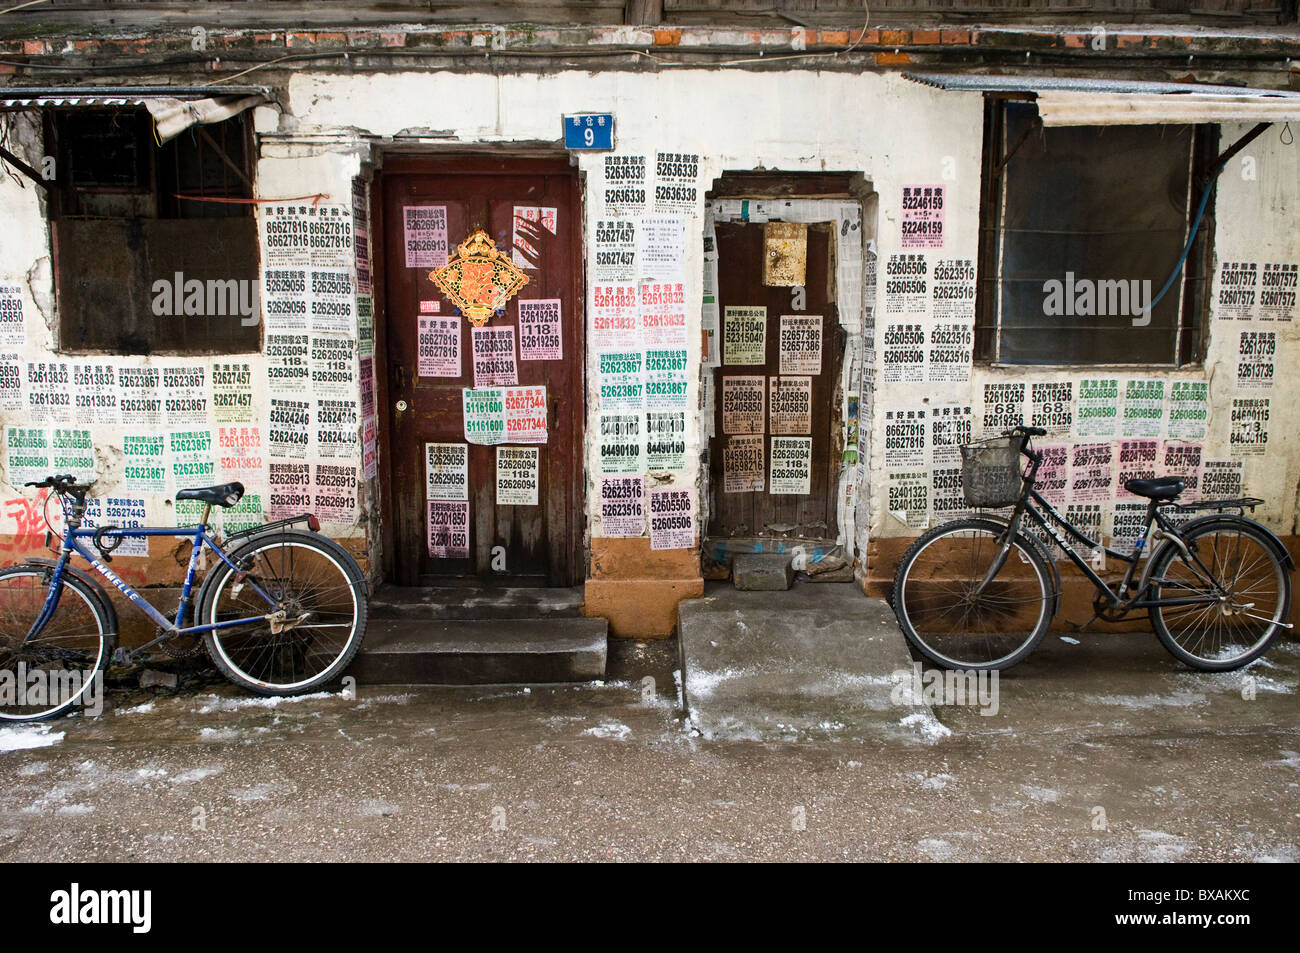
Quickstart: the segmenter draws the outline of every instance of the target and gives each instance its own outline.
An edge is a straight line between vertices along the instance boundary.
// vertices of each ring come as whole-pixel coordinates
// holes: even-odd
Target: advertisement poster
[[[253,398],[251,365],[246,362],[214,362],[209,369],[212,391],[212,422],[219,424],[253,423]]]
[[[447,263],[449,256],[447,211],[445,206],[404,206],[403,211],[403,231],[405,254],[405,266],[409,268],[432,269],[444,267]]]
[[[1218,287],[1218,295],[1214,310],[1216,318],[1246,320],[1252,319],[1255,315],[1260,276],[1255,262],[1225,261],[1220,264]]]
[[[1147,504],[1143,502],[1123,502],[1114,504],[1110,529],[1110,548],[1127,556],[1133,553],[1136,542],[1143,537],[1146,521]]]
[[[1136,499],[1135,495],[1127,491],[1124,487],[1125,481],[1131,479],[1152,479],[1156,474],[1157,461],[1159,456],[1159,442],[1152,439],[1140,439],[1138,440],[1121,440],[1118,445],[1118,454],[1117,469],[1115,481],[1116,499]]]
[[[496,505],[501,506],[511,505],[538,506],[539,490],[539,449],[535,447],[499,447],[496,451]]]
[[[982,418],[982,436],[993,437],[1024,423],[1024,412],[1026,396],[1026,385],[1022,382],[996,382],[983,384],[983,396],[984,406]]]
[[[261,426],[241,425],[217,427],[217,473],[221,481],[239,480],[249,487],[262,485],[266,459]]]
[[[468,443],[483,445],[501,444],[505,439],[504,390],[499,387],[484,388],[462,388],[462,404],[464,433]]]
[[[888,476],[888,510],[893,517],[911,528],[924,529],[928,523],[930,473],[925,470],[901,470],[890,472]]]
[[[271,393],[279,395],[307,394],[310,386],[310,347],[308,334],[276,333],[268,332],[265,337],[265,353],[267,366],[268,384]],[[133,370],[137,372],[152,371],[156,374],[156,369],[138,368]],[[123,373],[128,368],[120,368],[119,373],[119,382]]]
[[[46,425],[60,423],[69,424],[73,422],[72,387],[70,365],[65,362],[29,362],[25,366],[25,378],[28,418],[33,425]]]
[[[638,279],[636,264],[636,221],[632,219],[605,219],[597,221],[594,235],[591,277],[594,282],[631,282]]]
[[[560,360],[562,356],[561,299],[520,300],[518,304],[519,350],[520,359],[525,361],[544,360]]]
[[[822,315],[782,315],[780,319],[779,354],[779,374],[784,375],[815,375],[821,373],[822,353]]]
[[[207,426],[210,416],[205,370],[204,366],[163,366],[161,370],[164,417],[165,426],[174,427]]]
[[[73,399],[73,420],[81,424],[95,423],[107,425],[121,424],[117,402],[118,398],[114,365],[91,362],[74,362],[71,366],[73,381],[72,391]]]
[[[464,559],[469,558],[469,502],[427,501],[427,540],[429,557],[435,558]]]
[[[1161,465],[1158,472],[1162,476],[1177,476],[1183,478],[1185,487],[1184,491],[1180,496],[1181,501],[1197,500],[1201,491],[1200,483],[1203,461],[1203,445],[1199,443],[1186,443],[1166,442],[1163,449]]]
[[[28,482],[39,482],[53,474],[49,431],[44,428],[5,426],[6,459],[6,480],[16,490]]]
[[[645,376],[644,371],[644,352],[640,350],[610,350],[597,352],[597,379],[601,411],[639,411],[644,409]]]
[[[1119,380],[1115,378],[1082,378],[1078,383],[1076,417],[1076,435],[1081,438],[1111,438],[1119,435],[1119,415],[1120,401]]]
[[[83,528],[96,528],[109,525],[124,528],[140,528],[148,525],[145,499],[128,497],[89,498],[83,521]],[[112,556],[148,557],[148,537],[123,537],[113,551]]]
[[[1277,351],[1277,331],[1241,331],[1239,335],[1236,371],[1236,387],[1241,390],[1273,388],[1275,380],[1275,363]]]
[[[770,431],[773,435],[807,435],[811,433],[812,421],[812,377],[795,377],[771,376],[769,382]]]
[[[1113,495],[1114,445],[1109,443],[1075,444],[1071,450],[1070,469],[1070,501],[1075,502],[1109,502]]]
[[[283,520],[312,510],[310,464],[306,462],[271,462],[268,466],[268,496],[269,518]]]
[[[687,347],[687,339],[684,285],[680,282],[643,281],[640,286],[640,324],[645,346],[672,347]]]
[[[1069,470],[1070,446],[1062,445],[1043,445],[1036,448],[1043,456],[1036,478],[1036,489],[1046,500],[1054,505],[1065,504],[1069,497]]]
[[[1101,544],[1103,535],[1102,521],[1104,506],[1100,503],[1069,502],[1066,506],[1064,513],[1067,520],[1077,528],[1084,536],[1097,543]],[[1091,551],[1085,544],[1070,537],[1071,547],[1078,555],[1087,558]]]
[[[129,493],[162,493],[166,491],[166,437],[160,433],[125,433],[122,438],[122,486]]]
[[[425,443],[426,500],[468,501],[468,443]]]
[[[359,362],[359,373],[358,384],[360,396],[360,409],[363,420],[372,419],[376,414],[376,401],[374,367],[373,357],[362,357]]]
[[[961,462],[960,448],[973,442],[973,414],[971,405],[955,404],[934,406],[930,412],[931,444],[932,463],[937,467],[941,465],[960,466]]]
[[[645,493],[643,480],[640,476],[622,477],[603,476],[600,480],[600,510],[601,532],[604,537],[618,538],[641,537],[645,530]]]
[[[358,391],[356,349],[356,343],[352,338],[333,336],[312,336],[311,341],[311,382],[315,397],[349,398]]]
[[[283,204],[261,205],[262,297],[266,327],[269,333],[311,330],[317,332],[350,334],[355,324],[355,290],[352,282],[355,254],[350,210],[338,205]]]
[[[890,254],[886,260],[886,278],[884,300],[884,310],[887,315],[924,315],[929,297],[928,288],[928,263],[925,255],[917,253],[903,254]]]
[[[26,343],[26,337],[21,284],[13,283],[0,283],[0,347],[23,347]]]
[[[886,470],[924,468],[927,463],[927,411],[923,409],[891,409],[884,412],[884,461]]]
[[[546,385],[527,385],[504,388],[505,442],[535,444],[544,444],[548,442],[548,413]]]
[[[961,322],[958,326],[973,324],[975,315],[976,283],[975,262],[971,259],[941,259],[934,263],[931,314],[936,321],[944,320]]]
[[[639,216],[645,213],[648,207],[647,196],[648,185],[647,176],[647,157],[643,155],[608,154],[603,157],[604,185],[602,197],[605,215],[610,217],[625,216]]]
[[[962,483],[961,466],[935,466],[931,473],[931,507],[935,524],[969,516],[974,511],[965,502]],[[902,495],[896,502],[904,503],[903,512],[908,513],[908,504],[916,505]],[[913,471],[895,471],[900,474]],[[907,522],[905,516],[902,521]]]
[[[923,326],[918,323],[886,323],[882,335],[882,379],[886,382],[920,382],[926,380],[926,338]]]
[[[530,239],[540,240],[542,232],[557,235],[557,209],[553,207],[514,206],[513,213],[512,257],[515,265],[524,269],[537,269],[541,263],[541,252]]]
[[[699,174],[699,155],[694,153],[657,152],[655,167],[656,177],[654,197],[654,207],[656,211],[682,211],[689,212],[694,210],[700,195]]]
[[[218,483],[215,472],[215,457],[211,431],[206,430],[172,432],[167,435],[169,467],[171,478],[171,490],[208,486]],[[204,506],[198,500],[174,501],[174,515],[177,525],[192,525],[198,522]]]
[[[637,268],[640,278],[670,283],[681,283],[683,279],[685,254],[685,220],[679,217],[668,215],[653,215],[640,219],[636,237],[636,250]]]
[[[765,437],[761,434],[751,435],[737,435],[728,437],[723,451],[724,493],[762,492],[765,488],[766,472],[765,449]]]
[[[680,472],[686,470],[686,446],[685,439],[686,411],[670,411],[664,412],[646,411],[646,469],[652,472]]]
[[[687,410],[687,370],[688,353],[685,348],[648,348],[644,354],[645,380],[645,407],[649,410]]]
[[[643,414],[600,413],[599,418],[599,458],[600,472],[607,475],[640,474],[645,468],[645,437],[642,431]]]
[[[370,417],[364,420],[362,428],[362,457],[363,479],[368,481],[373,479],[377,476],[378,470],[377,438],[377,424],[375,418]]]
[[[1202,439],[1206,437],[1208,430],[1209,402],[1208,397],[1208,381],[1171,381],[1170,392],[1168,435],[1170,439]]]
[[[1231,404],[1231,425],[1229,443],[1231,456],[1260,456],[1264,454],[1269,438],[1270,398],[1234,398]]]
[[[812,452],[812,437],[795,437],[773,436],[771,440],[769,478],[769,494],[774,495],[807,495],[810,491]]]
[[[1125,380],[1121,435],[1125,437],[1160,437],[1163,421],[1166,381],[1159,379],[1134,379]]]
[[[1206,459],[1203,463],[1200,485],[1200,494],[1203,499],[1212,500],[1241,498],[1244,493],[1244,460]]]
[[[941,185],[925,186],[903,186],[900,224],[901,238],[901,247],[940,249],[944,247],[944,231],[945,211],[944,207],[945,187]]]
[[[95,465],[94,448],[90,429],[55,427],[51,432],[51,465],[55,473],[63,474],[72,473],[79,481],[86,482],[94,481],[95,476]]]
[[[973,327],[969,324],[935,324],[930,329],[927,356],[928,380],[935,381],[965,382],[970,380],[973,350]]]
[[[323,458],[333,458],[354,459],[359,457],[359,408],[357,400],[332,398],[316,401],[316,439],[318,455]]]
[[[1300,265],[1294,262],[1288,263],[1264,263],[1261,278],[1259,309],[1259,321],[1291,322],[1297,313],[1297,297],[1300,292]]]
[[[18,360],[16,355],[6,355],[0,356],[0,410],[7,411],[22,411],[26,405],[23,390],[23,364]]]
[[[451,317],[418,316],[418,375],[425,377],[458,378],[462,376],[461,346],[462,319]]]
[[[273,457],[301,459],[306,457],[310,441],[311,425],[311,403],[306,400],[291,399],[272,396],[269,401],[269,426],[266,434],[268,454]]]
[[[766,306],[726,306],[723,316],[723,363],[731,365],[762,365],[766,363],[766,329],[767,325]]]
[[[1067,435],[1073,430],[1074,412],[1073,381],[1056,381],[1052,382],[1030,382],[1030,402],[1029,425],[1046,429],[1050,434]]]
[[[638,302],[638,289],[636,284],[597,284],[592,286],[592,311],[591,318],[592,338],[588,345],[593,349],[640,347],[641,343]]]
[[[336,270],[312,270],[311,275],[311,293],[309,330],[314,333],[350,334],[355,326],[355,309],[356,299],[351,272]]]
[[[515,343],[515,328],[511,326],[472,328],[472,353],[474,386],[478,388],[494,385],[514,385],[518,383]]]
[[[763,433],[766,413],[766,377],[761,376],[724,376],[721,391],[723,427],[723,435],[735,434]]]
[[[696,506],[694,489],[654,488],[648,492],[649,503],[651,550],[690,549],[694,547],[696,534],[695,523]]]

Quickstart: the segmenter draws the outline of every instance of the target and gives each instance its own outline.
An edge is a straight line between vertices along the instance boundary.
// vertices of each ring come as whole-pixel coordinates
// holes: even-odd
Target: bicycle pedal
[[[127,666],[131,665],[134,659],[134,655],[131,649],[119,646],[114,652],[111,658],[111,664],[115,666]]]

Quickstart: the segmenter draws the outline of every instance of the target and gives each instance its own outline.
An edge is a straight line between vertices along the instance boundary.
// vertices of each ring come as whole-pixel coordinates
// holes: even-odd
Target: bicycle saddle
[[[239,482],[232,482],[227,484],[205,487],[178,490],[173,497],[177,500],[196,500],[208,504],[226,507],[232,506],[238,503],[245,491],[244,486]]]
[[[1184,479],[1177,477],[1158,477],[1151,479],[1129,479],[1125,481],[1124,486],[1127,491],[1136,495],[1155,500],[1166,500],[1176,498],[1185,488]]]

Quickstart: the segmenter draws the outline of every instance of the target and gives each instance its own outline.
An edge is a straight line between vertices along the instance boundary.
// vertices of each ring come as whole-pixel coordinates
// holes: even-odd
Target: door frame
[[[437,150],[381,154],[369,186],[370,226],[375,363],[378,484],[380,499],[380,582],[396,579],[397,517],[393,482],[390,392],[390,369],[387,362],[388,318],[386,295],[387,267],[383,192],[387,177],[399,175],[568,175],[572,180],[570,234],[572,261],[579,264],[570,277],[570,298],[576,313],[577,340],[573,342],[573,394],[565,395],[570,411],[552,425],[569,427],[574,435],[569,470],[573,475],[566,495],[567,571],[555,574],[572,586],[580,585],[585,577],[583,557],[586,507],[585,437],[586,409],[585,269],[583,192],[580,172],[567,153],[508,153],[454,152]],[[445,583],[490,582],[482,577],[467,577],[463,580],[449,576]],[[500,577],[504,584],[513,578],[507,573]]]

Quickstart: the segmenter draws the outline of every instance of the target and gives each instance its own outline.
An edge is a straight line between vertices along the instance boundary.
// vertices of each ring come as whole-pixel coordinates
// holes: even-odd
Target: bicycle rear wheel
[[[1009,668],[1027,656],[1050,626],[1053,578],[1036,546],[1022,535],[1017,535],[1003,564],[982,591],[980,584],[999,556],[1006,525],[992,520],[974,518],[942,524],[914,541],[897,569],[891,601],[904,635],[919,652],[938,665],[951,669],[986,670]]]
[[[0,719],[11,721],[33,721],[52,717],[80,703],[87,704],[102,700],[102,672],[110,662],[118,640],[110,611],[105,606],[96,590],[66,571],[62,577],[58,603],[47,623],[31,638],[26,637],[41,613],[48,594],[53,568],[37,565],[19,565],[0,570]]]
[[[1190,596],[1214,597],[1214,602],[1185,606],[1153,606],[1148,611],[1155,633],[1169,652],[1189,666],[1206,671],[1225,671],[1242,667],[1265,652],[1282,631],[1290,610],[1290,578],[1268,534],[1249,520],[1231,517],[1208,521],[1188,530],[1181,538],[1213,578],[1207,581],[1202,567],[1184,560],[1177,546],[1168,541],[1153,556],[1151,598]],[[1215,583],[1223,590],[1216,593]]]
[[[257,621],[207,632],[204,642],[214,663],[232,682],[265,695],[289,695],[305,693],[326,684],[341,674],[360,648],[368,620],[364,580],[354,558],[332,541],[305,531],[287,530],[255,537],[228,556],[241,570],[237,573],[222,561],[207,581],[199,616],[205,625],[256,617]],[[261,618],[282,610],[283,618]],[[258,589],[276,601],[271,606]]]

